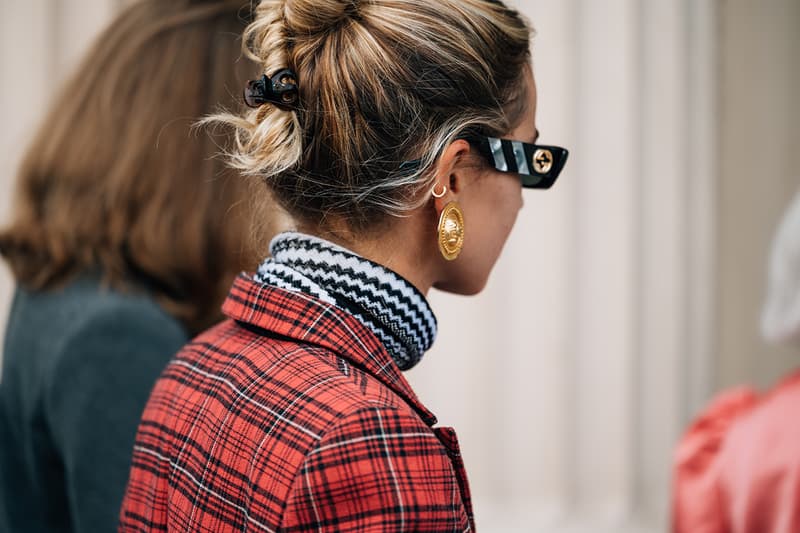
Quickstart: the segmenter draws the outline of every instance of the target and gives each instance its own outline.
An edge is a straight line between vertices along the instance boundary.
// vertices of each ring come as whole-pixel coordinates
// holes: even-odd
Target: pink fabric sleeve
[[[734,422],[750,411],[758,404],[759,398],[755,391],[744,386],[724,392],[718,396],[704,412],[700,414],[690,426],[677,446],[675,457],[672,510],[672,533],[726,533],[730,531],[725,491],[721,481],[720,452],[727,434]]]
[[[734,533],[800,533],[800,426],[797,422],[797,414],[800,410],[800,372],[795,372],[762,397],[757,408],[732,427],[727,436],[721,455],[721,469],[724,475],[723,481],[729,496],[728,506]]]

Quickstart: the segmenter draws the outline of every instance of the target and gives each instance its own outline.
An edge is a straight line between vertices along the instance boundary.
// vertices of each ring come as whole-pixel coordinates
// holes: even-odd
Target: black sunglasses
[[[473,145],[492,167],[498,171],[517,174],[520,178],[523,188],[549,189],[555,182],[562,170],[568,158],[569,153],[567,149],[558,146],[540,145],[479,135],[468,135],[461,138]],[[401,162],[400,169],[417,168],[421,162],[420,160]]]
[[[498,171],[518,174],[521,178],[522,186],[526,188],[549,189],[555,182],[567,161],[569,152],[563,147],[531,144],[525,142],[475,135],[464,138],[482,154],[489,164]]]

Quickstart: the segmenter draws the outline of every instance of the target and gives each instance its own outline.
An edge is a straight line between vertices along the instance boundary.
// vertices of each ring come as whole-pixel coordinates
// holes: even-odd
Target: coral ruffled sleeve
[[[724,471],[720,456],[726,436],[734,423],[754,408],[759,403],[759,397],[753,389],[741,387],[724,392],[713,401],[708,408],[695,419],[679,443],[675,456],[672,510],[672,525],[674,533],[722,533],[729,532],[727,495],[722,482]]]

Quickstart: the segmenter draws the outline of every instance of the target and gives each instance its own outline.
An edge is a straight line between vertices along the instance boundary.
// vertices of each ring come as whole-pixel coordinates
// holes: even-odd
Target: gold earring
[[[465,227],[463,214],[459,206],[456,202],[450,202],[443,209],[440,216],[438,228],[438,242],[440,251],[442,255],[446,260],[451,261],[457,258],[461,252],[464,242]]]

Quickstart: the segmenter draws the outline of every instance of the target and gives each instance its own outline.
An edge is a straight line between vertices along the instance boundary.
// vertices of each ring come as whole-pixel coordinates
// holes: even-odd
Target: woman
[[[216,102],[228,102],[254,71],[252,63],[241,61],[242,1],[149,0],[132,4],[102,34],[56,100],[26,156],[18,174],[14,217],[9,227],[0,232],[0,251],[14,274],[18,286],[5,336],[0,414],[0,532],[110,531],[116,527],[129,470],[136,428],[153,383],[172,356],[191,335],[221,319],[220,304],[236,272],[255,265],[248,229],[254,214],[245,182],[211,158],[218,146],[192,131],[193,122],[216,109]]]
[[[435,340],[436,320],[424,297],[432,287],[465,295],[481,291],[522,206],[521,186],[549,187],[567,158],[563,148],[536,146],[536,90],[529,62],[529,28],[518,13],[497,0],[262,0],[244,37],[265,75],[249,84],[244,98],[254,109],[244,116],[222,116],[238,133],[233,165],[245,173],[261,177],[294,219],[294,231],[278,235],[270,245],[271,254],[254,275],[237,278],[222,309],[230,319],[198,337],[171,362],[154,388],[137,435],[131,475],[121,515],[121,531],[156,529],[222,531],[463,531],[473,528],[469,492],[455,436],[450,428],[432,428],[437,419],[419,401],[400,372],[415,365]]]
[[[676,455],[673,513],[673,530],[677,533],[794,533],[800,530],[800,426],[796,421],[800,405],[800,369],[784,377],[770,392],[761,394],[748,387],[741,387],[724,392],[695,420],[679,444]],[[800,192],[785,214],[775,238],[770,259],[767,295],[762,316],[762,333],[767,341],[800,348]]]

